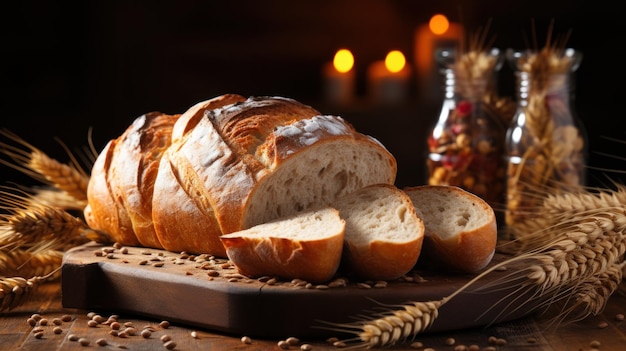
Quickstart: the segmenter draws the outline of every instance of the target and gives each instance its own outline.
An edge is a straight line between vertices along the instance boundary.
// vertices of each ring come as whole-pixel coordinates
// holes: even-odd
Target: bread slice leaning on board
[[[404,188],[424,222],[425,232],[423,248],[419,263],[427,267],[443,271],[450,271],[474,273],[486,267],[491,261],[495,253],[497,242],[497,227],[496,218],[493,208],[481,198],[467,191],[455,186],[446,186],[425,185]]]
[[[309,106],[285,97],[244,97],[230,94],[198,103],[180,116],[170,117],[167,128],[159,128],[164,134],[155,139],[156,128],[142,117],[120,137],[110,141],[98,157],[92,170],[88,191],[88,205],[84,212],[89,227],[107,232],[122,245],[137,245],[193,253],[207,253],[226,258],[226,251],[219,237],[309,209],[331,204],[340,197],[371,184],[394,184],[397,170],[396,160],[380,142],[357,131],[341,117],[322,114]],[[129,186],[127,174],[133,174],[134,183]]]
[[[251,228],[221,236],[229,258],[242,275],[255,278],[267,276],[289,279],[298,278],[313,283],[323,283],[329,281],[336,273],[340,265],[342,254],[346,224],[336,209],[329,207],[316,210],[304,211],[285,218],[257,225]]]

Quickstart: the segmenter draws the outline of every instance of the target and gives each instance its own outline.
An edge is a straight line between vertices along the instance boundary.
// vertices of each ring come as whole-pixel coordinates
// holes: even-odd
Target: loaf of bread
[[[420,256],[419,263],[427,267],[439,270],[474,273],[486,267],[495,253],[497,241],[497,227],[495,214],[491,206],[478,196],[455,186],[435,186],[425,185],[421,186],[409,187],[403,189],[409,196],[424,222],[425,234],[422,252]]]
[[[339,211],[340,215],[346,222],[345,247],[343,252],[345,269],[363,279],[380,280],[392,280],[400,277],[413,269],[420,255],[424,236],[424,224],[422,220],[417,214],[410,198],[406,193],[392,185],[386,184],[376,184],[364,187],[339,199],[333,204]]]
[[[297,278],[313,283],[323,283],[329,281],[336,273],[340,264],[344,241],[345,221],[341,219],[337,210],[330,207],[317,210],[306,211],[284,218],[257,225],[247,229],[233,233],[222,235],[221,240],[226,248],[227,256],[237,268],[239,272],[249,277],[271,276],[290,280]]]
[[[253,97],[245,99],[237,95],[224,95],[195,105],[180,116],[168,117],[167,127],[158,127],[162,134],[156,138],[156,124],[136,121],[122,136],[109,142],[96,161],[92,171],[88,192],[88,205],[85,211],[86,221],[92,228],[108,232],[120,243],[196,253],[207,253],[226,258],[226,251],[219,237],[309,209],[329,205],[342,196],[371,184],[394,184],[397,170],[396,160],[380,142],[358,132],[341,117],[327,115],[294,100],[281,97]],[[129,181],[131,173],[136,190],[128,191],[121,184]],[[119,147],[134,139],[138,147]]]

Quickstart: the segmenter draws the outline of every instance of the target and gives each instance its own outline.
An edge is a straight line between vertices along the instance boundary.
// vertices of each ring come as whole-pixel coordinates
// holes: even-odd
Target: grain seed
[[[286,341],[288,344],[293,346],[297,345],[300,341],[298,338],[294,337],[290,337],[286,339]]]
[[[594,341],[591,341],[589,346],[593,348],[599,348],[601,345],[602,344],[598,341],[596,340],[592,340]]]
[[[171,341],[168,341],[163,344],[166,349],[171,350],[175,349],[176,345],[176,343],[170,340]]]
[[[82,346],[89,346],[90,342],[88,339],[84,338],[79,338],[78,341]]]
[[[280,340],[277,344],[279,348],[283,349],[284,350],[288,350],[290,347],[289,343],[283,340]]]
[[[165,329],[169,328],[170,324],[169,322],[164,320],[163,322],[162,320],[159,324],[160,327]]]
[[[171,340],[172,340],[171,336],[170,336],[166,334],[165,334],[161,336],[160,339],[163,343],[165,343]]]
[[[304,351],[309,351],[313,350],[313,346],[310,344],[302,344],[300,347],[301,350]]]
[[[63,322],[67,322],[71,321],[73,317],[71,315],[67,314],[61,317],[61,319]]]
[[[66,337],[68,337],[68,340],[73,341],[78,341],[79,339],[80,338],[76,335],[74,334],[70,334]]]
[[[625,315],[620,313],[618,314],[616,314],[615,319],[617,321],[623,321],[625,319]]]
[[[247,336],[243,336],[241,339],[241,342],[245,344],[252,344],[252,340],[251,338]]]
[[[41,332],[34,333],[34,337],[37,339],[42,339],[44,334],[43,331],[39,331]]]
[[[141,336],[144,338],[150,338],[152,333],[149,329],[143,329],[141,332]]]
[[[104,346],[108,345],[108,343],[106,339],[102,338],[96,340],[96,344],[100,346]]]
[[[62,332],[62,328],[61,328],[58,326],[57,326],[53,328],[53,333],[56,334],[61,334]]]

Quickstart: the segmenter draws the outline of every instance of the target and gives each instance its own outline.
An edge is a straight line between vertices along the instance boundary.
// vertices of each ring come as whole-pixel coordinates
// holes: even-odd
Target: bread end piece
[[[419,263],[427,267],[436,269],[468,273],[475,273],[483,269],[491,262],[497,245],[497,228],[496,217],[493,209],[486,201],[474,194],[455,186],[444,186],[426,185],[422,186],[408,187],[403,190],[408,194],[424,221],[425,229],[424,245]]]
[[[345,221],[339,217],[338,210],[328,207],[322,209],[307,211],[294,215],[221,236],[220,238],[226,250],[227,256],[237,268],[241,274],[253,278],[264,276],[271,276],[287,279],[300,279],[313,283],[323,283],[331,280],[339,268],[343,246],[345,230]]]

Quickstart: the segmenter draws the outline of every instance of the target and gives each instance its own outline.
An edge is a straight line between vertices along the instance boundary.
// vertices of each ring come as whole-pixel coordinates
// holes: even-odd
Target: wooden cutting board
[[[338,336],[336,332],[321,328],[326,322],[341,323],[357,321],[405,303],[438,300],[451,294],[471,279],[472,275],[445,274],[425,271],[414,271],[405,279],[378,284],[351,279],[343,286],[339,280],[326,286],[308,286],[300,282],[251,279],[241,276],[228,260],[136,247],[117,248],[95,244],[88,244],[70,250],[65,254],[62,269],[62,302],[64,307],[116,313],[131,313],[237,335],[269,337],[319,337]],[[525,308],[508,311],[504,309],[512,299],[520,297],[520,291],[508,296],[518,287],[512,286],[501,289],[479,289],[510,273],[505,270],[493,272],[439,308],[439,316],[426,332],[460,329],[481,326],[519,318],[529,313]],[[504,260],[505,256],[496,255],[491,264]]]

